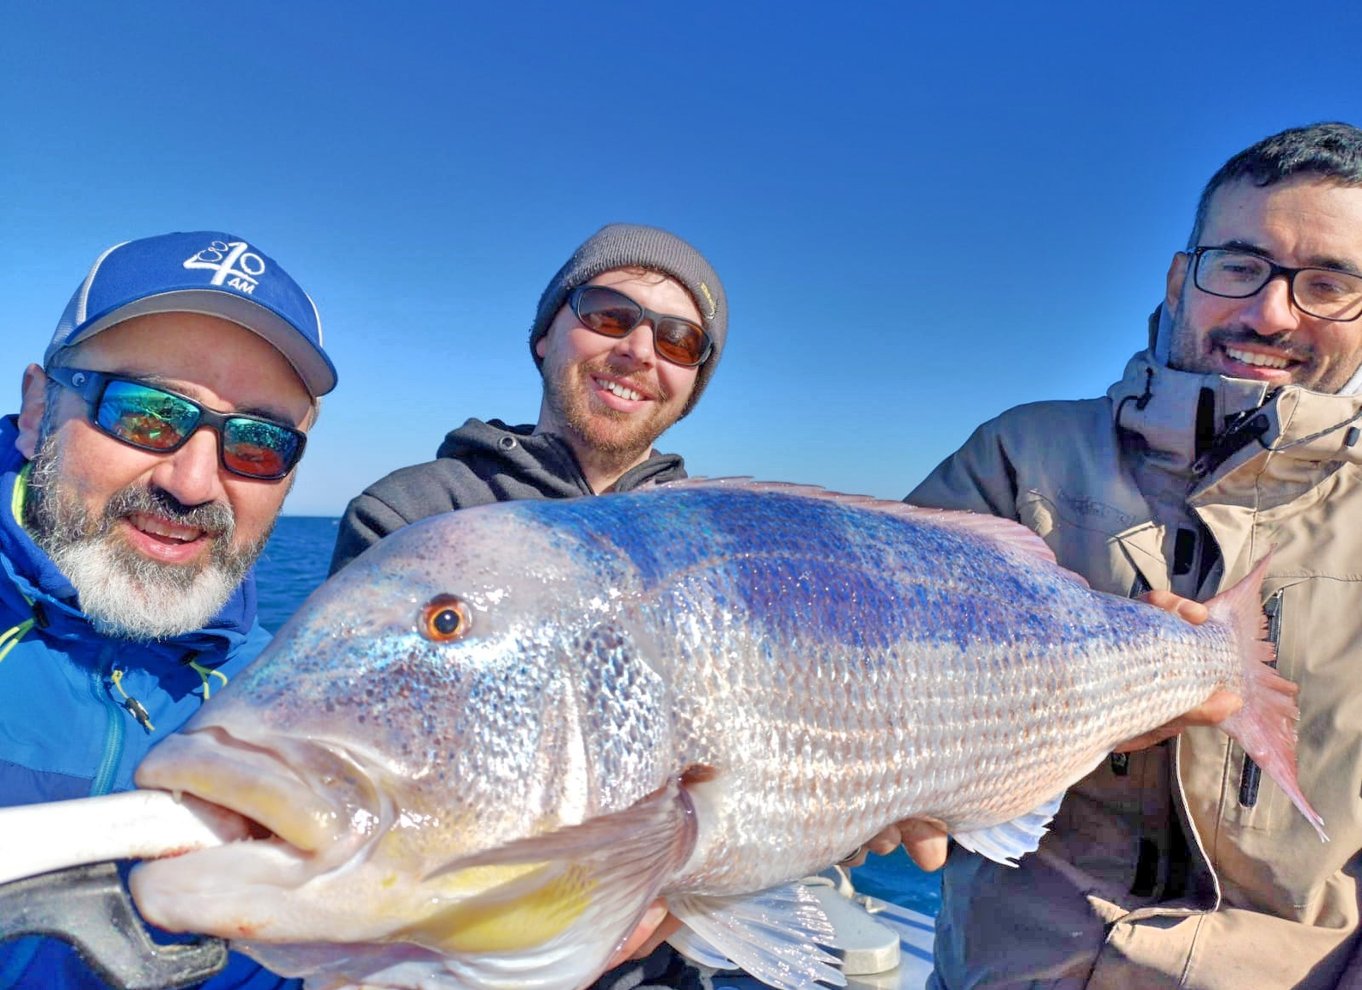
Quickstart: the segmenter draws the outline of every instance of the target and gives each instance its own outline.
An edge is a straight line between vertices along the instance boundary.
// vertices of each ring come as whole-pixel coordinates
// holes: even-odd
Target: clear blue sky
[[[540,391],[525,339],[540,290],[574,246],[604,222],[624,220],[668,227],[698,245],[723,277],[732,307],[728,348],[703,403],[660,443],[685,455],[692,474],[744,474],[900,498],[979,422],[1022,400],[1100,394],[1144,340],[1144,318],[1160,297],[1169,255],[1184,242],[1199,187],[1229,154],[1282,127],[1331,118],[1362,123],[1362,3],[914,4],[729,2],[643,3],[52,2],[0,0],[0,337],[11,412],[24,364],[39,357],[68,296],[96,254],[112,242],[172,230],[223,228],[251,239],[285,266],[316,298],[342,382],[324,408],[286,513],[338,514],[350,496],[390,469],[431,457],[444,433],[470,416],[532,422]]]

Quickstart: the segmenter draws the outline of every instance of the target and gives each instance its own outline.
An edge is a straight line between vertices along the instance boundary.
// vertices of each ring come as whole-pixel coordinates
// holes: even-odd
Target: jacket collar
[[[1173,370],[1155,361],[1146,351],[1132,357],[1121,380],[1108,389],[1117,428],[1142,440],[1148,456],[1166,470],[1204,479],[1221,478],[1254,462],[1264,472],[1298,479],[1302,472],[1330,470],[1340,462],[1362,463],[1362,397],[1318,393],[1298,386],[1286,386],[1270,392],[1263,383],[1208,374],[1197,374]],[[1204,421],[1198,432],[1198,417]]]

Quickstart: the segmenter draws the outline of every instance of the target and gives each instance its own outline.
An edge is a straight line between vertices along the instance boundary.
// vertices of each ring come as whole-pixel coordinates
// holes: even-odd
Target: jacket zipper
[[[1200,479],[1213,471],[1250,442],[1258,442],[1264,450],[1270,449],[1260,439],[1269,431],[1270,421],[1266,415],[1254,416],[1246,425],[1239,426],[1223,434],[1218,443],[1205,453],[1200,456],[1192,466],[1193,478]]]
[[[90,676],[92,693],[105,709],[107,714],[103,750],[90,791],[90,796],[100,796],[110,792],[123,751],[125,732],[125,711],[114,699],[111,692],[114,648],[112,644],[107,644],[101,653],[100,662]]]

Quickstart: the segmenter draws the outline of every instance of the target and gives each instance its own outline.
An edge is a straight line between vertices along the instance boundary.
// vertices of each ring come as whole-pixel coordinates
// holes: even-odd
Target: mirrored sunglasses
[[[602,286],[585,285],[577,287],[569,296],[569,305],[583,326],[606,337],[623,338],[647,319],[653,330],[654,347],[658,355],[670,362],[685,367],[692,367],[704,364],[712,350],[712,343],[706,332],[698,325],[681,317],[657,313],[645,307],[618,290]]]
[[[220,463],[228,472],[252,479],[275,480],[285,477],[299,462],[307,439],[304,432],[258,416],[218,413],[185,396],[138,379],[73,368],[47,368],[46,376],[77,393],[88,405],[90,422],[104,434],[139,449],[157,453],[170,453],[182,447],[199,428],[208,427],[217,432]]]

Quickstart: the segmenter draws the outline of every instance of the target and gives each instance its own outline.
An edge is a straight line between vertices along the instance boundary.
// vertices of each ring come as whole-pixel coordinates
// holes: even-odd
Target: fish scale
[[[139,785],[189,792],[255,820],[277,836],[141,866],[132,877],[139,908],[157,925],[203,932],[252,931],[244,948],[281,973],[310,974],[317,984],[510,990],[533,976],[545,990],[570,990],[590,982],[654,896],[662,896],[692,932],[677,942],[698,953],[728,954],[766,981],[792,988],[838,977],[815,944],[829,937],[789,880],[825,868],[894,820],[921,815],[944,823],[960,841],[1004,859],[1034,848],[1048,803],[1114,745],[1192,708],[1219,686],[1248,692],[1257,676],[1281,681],[1258,660],[1255,586],[1211,608],[1220,617],[1198,628],[1150,607],[1095,592],[1056,564],[1035,535],[1011,523],[781,486],[723,481],[578,500],[503,503],[425,520],[384,539],[315,593],[255,664],[143,763]],[[1290,757],[1288,700],[1269,718]],[[319,768],[346,767],[342,789],[317,782]],[[1290,760],[1264,764],[1294,789]]]

